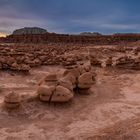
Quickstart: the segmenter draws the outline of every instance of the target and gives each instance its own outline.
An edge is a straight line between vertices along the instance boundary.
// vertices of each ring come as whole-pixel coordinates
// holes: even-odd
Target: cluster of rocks
[[[43,78],[38,84],[38,87],[36,93],[40,100],[44,102],[67,102],[73,99],[75,93],[77,92],[81,94],[88,94],[92,93],[91,88],[92,86],[95,82],[95,73],[92,72],[90,64],[85,64],[81,65],[67,66],[67,68],[64,72],[60,78],[58,78],[57,74],[51,73],[50,73]],[[22,99],[21,101],[21,96],[15,92],[12,91],[5,96],[4,101],[4,107],[6,107],[8,109],[16,109],[20,107],[21,105]]]
[[[140,57],[125,56],[121,56],[123,57],[118,57],[120,58],[116,59],[115,66],[119,68],[125,68],[129,69],[140,70]]]
[[[129,69],[135,69],[139,70],[140,68],[140,55],[139,51],[140,49],[139,49],[140,47],[121,47],[123,48],[119,47],[112,48],[114,47],[105,49],[101,48],[92,48],[90,51],[90,55],[89,53],[91,63],[93,66],[106,67],[110,67],[114,66],[113,67]]]
[[[22,47],[16,46],[0,46],[0,69],[8,69],[22,71],[29,71],[30,69],[30,68],[39,66],[44,65],[71,65],[76,63],[77,61],[82,59],[82,57],[77,54],[78,55],[66,55],[64,54],[74,50],[77,50],[81,47],[79,46],[72,46],[50,45],[45,46],[45,45],[43,46],[20,46]]]
[[[102,59],[98,59],[95,57],[96,58],[92,58],[91,63],[93,66],[106,67],[111,67],[122,68],[129,69],[140,70],[140,58],[139,56],[137,57],[125,55],[120,55],[122,56],[115,57],[111,57],[111,56],[105,59],[101,60]]]
[[[58,79],[56,74],[51,74],[47,75],[44,79],[39,82],[39,86],[37,90],[37,93],[41,101],[54,102],[67,102],[73,98],[74,97],[74,93],[78,91],[80,93],[84,94],[88,94],[92,91],[90,90],[95,81],[95,75],[91,70],[91,66],[89,65],[78,65],[80,66],[75,65],[73,66],[67,66],[67,68],[64,72],[62,76]]]
[[[23,45],[16,46],[18,45],[12,46],[6,46],[0,45],[0,69],[8,69],[12,70],[28,72],[32,67],[35,67],[43,65],[58,65],[69,66],[74,65],[84,60],[86,55],[81,53],[77,53],[78,52],[83,49],[85,52],[86,50],[86,46],[77,45],[71,44],[51,44],[45,45]],[[90,51],[89,49],[88,59],[90,59],[91,65],[95,66],[106,67],[111,66],[115,66],[119,68],[127,68],[138,69],[140,68],[139,63],[140,59],[139,58],[140,47],[133,47],[135,48],[129,47],[115,47],[117,48],[112,47],[108,48],[104,48],[100,47],[101,48],[96,48],[92,47]]]

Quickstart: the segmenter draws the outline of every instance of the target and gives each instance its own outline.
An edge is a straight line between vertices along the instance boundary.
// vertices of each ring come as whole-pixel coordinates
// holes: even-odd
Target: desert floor
[[[93,93],[89,95],[85,95],[75,94],[74,98],[71,102],[62,104],[58,103],[54,103],[48,104],[49,103],[40,102],[36,97],[37,82],[46,74],[51,71],[61,74],[63,70],[63,68],[56,66],[43,66],[39,68],[33,68],[30,73],[30,75],[26,75],[9,71],[1,71],[0,74],[0,101],[1,105],[0,110],[0,140],[139,140],[140,138],[140,71],[124,70],[120,70],[112,68],[94,68],[92,69],[97,72],[96,83],[92,88]],[[23,99],[22,103],[22,107],[18,110],[8,111],[3,108],[3,103],[4,95],[8,92],[13,90],[20,93]]]

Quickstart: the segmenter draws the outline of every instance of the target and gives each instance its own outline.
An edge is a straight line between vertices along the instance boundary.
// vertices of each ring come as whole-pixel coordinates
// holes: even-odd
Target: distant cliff
[[[93,35],[74,35],[64,34],[50,33],[46,31],[46,30],[40,33],[36,32],[33,32],[34,27],[33,29],[32,27],[32,31],[25,33],[27,32],[22,32],[28,29],[30,28],[22,28],[25,30],[20,29],[19,31],[15,31],[14,30],[14,34],[8,35],[8,36],[4,38],[0,38],[0,42],[3,43],[39,43],[70,43],[87,44],[104,45],[114,44],[118,44],[122,42],[125,43],[130,42],[134,42],[140,40],[140,34],[124,34],[106,35],[102,35],[99,33],[90,33]],[[17,34],[16,32],[17,32],[19,33]]]
[[[21,35],[26,34],[24,35],[29,34],[43,34],[47,33],[47,30],[41,28],[35,27],[26,27],[24,28],[18,29],[13,32],[13,35]]]
[[[103,34],[96,32],[91,33],[93,32],[82,32],[84,33],[80,33],[80,35],[85,36],[101,36]]]

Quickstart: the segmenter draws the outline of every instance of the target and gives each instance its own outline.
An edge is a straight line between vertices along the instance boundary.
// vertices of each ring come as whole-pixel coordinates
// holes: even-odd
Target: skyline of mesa
[[[0,36],[12,33],[15,29],[26,27],[40,27],[46,29],[50,32],[75,34],[82,32],[99,32],[105,34],[110,34],[118,32],[121,33],[139,33],[140,31],[140,14],[139,16],[140,11],[139,7],[140,5],[140,1],[138,0],[99,0],[60,0],[62,1],[54,0],[39,0],[41,1],[35,0],[0,0]]]

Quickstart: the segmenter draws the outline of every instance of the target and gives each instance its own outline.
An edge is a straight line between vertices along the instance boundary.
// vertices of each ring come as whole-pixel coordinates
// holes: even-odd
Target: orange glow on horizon
[[[6,37],[7,34],[3,33],[0,33],[0,37]]]

